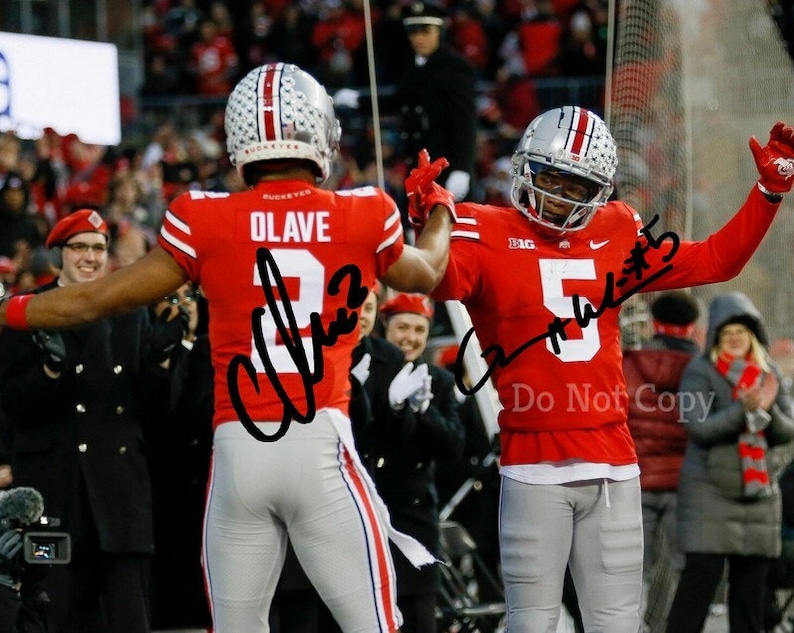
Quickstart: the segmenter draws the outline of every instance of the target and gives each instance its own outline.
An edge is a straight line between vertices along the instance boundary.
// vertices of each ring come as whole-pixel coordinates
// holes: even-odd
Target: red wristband
[[[32,294],[27,294],[23,295],[18,295],[10,298],[6,306],[6,322],[9,327],[19,330],[25,330],[29,329],[28,323],[26,317],[26,304],[36,295]]]

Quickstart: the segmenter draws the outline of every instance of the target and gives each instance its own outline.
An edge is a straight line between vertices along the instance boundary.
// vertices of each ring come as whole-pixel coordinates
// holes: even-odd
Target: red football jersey
[[[684,287],[727,280],[738,273],[756,249],[774,217],[774,209],[755,188],[738,214],[722,229],[702,242],[684,242],[672,233],[664,233],[649,224],[645,230],[638,213],[622,202],[610,202],[599,210],[586,228],[554,239],[543,239],[532,222],[514,208],[457,204],[458,222],[453,229],[450,261],[444,279],[432,294],[435,299],[458,299],[467,307],[503,407],[499,417],[503,465],[579,460],[616,465],[636,464],[634,447],[626,425],[627,405],[620,341],[619,314],[621,302],[634,293]]]
[[[333,407],[346,411],[349,394],[348,372],[352,350],[358,339],[357,315],[370,287],[400,257],[404,245],[400,213],[393,199],[373,186],[331,193],[298,180],[262,183],[252,190],[233,194],[190,191],[175,198],[166,213],[158,240],[208,298],[210,343],[215,377],[215,425],[232,420],[273,421],[310,419],[318,408]]]

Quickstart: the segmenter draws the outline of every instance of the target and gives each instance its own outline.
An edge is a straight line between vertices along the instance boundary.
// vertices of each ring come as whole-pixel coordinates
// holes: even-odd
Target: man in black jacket
[[[444,156],[449,162],[449,167],[439,176],[439,182],[454,195],[456,201],[474,199],[475,189],[473,181],[476,158],[476,132],[478,123],[475,102],[475,74],[469,62],[443,41],[449,18],[447,10],[434,0],[423,0],[407,3],[403,10],[402,20],[412,51],[412,57],[396,85],[393,93],[380,95],[379,101],[381,112],[400,117],[398,153],[410,169],[416,166],[416,156],[425,147],[431,156]],[[333,97],[338,106],[357,108],[369,107],[356,90],[341,89]]]
[[[182,319],[160,320],[152,328],[147,310],[143,308],[90,325],[59,331],[22,332],[5,329],[0,337],[0,400],[14,430],[14,484],[36,488],[44,498],[46,515],[61,518],[61,528],[72,536],[72,563],[48,568],[42,582],[50,599],[50,632],[100,633],[114,632],[145,633],[149,632],[149,576],[153,545],[150,479],[142,431],[148,405],[166,404],[169,382],[168,353],[182,339]],[[104,276],[107,266],[108,226],[96,211],[84,208],[59,221],[46,239],[60,267],[59,278],[35,291],[82,283]]]

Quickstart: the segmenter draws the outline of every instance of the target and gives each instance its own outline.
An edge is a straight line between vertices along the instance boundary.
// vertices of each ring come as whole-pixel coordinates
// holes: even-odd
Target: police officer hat
[[[425,0],[419,0],[411,2],[404,7],[403,12],[403,25],[407,28],[429,25],[443,27],[448,14],[446,9],[441,5],[436,2]]]

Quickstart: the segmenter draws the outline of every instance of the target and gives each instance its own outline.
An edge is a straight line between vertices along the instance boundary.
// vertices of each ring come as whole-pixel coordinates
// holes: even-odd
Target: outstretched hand
[[[786,124],[782,121],[778,121],[771,130],[768,143],[762,147],[754,135],[750,138],[749,145],[760,176],[759,182],[764,189],[773,194],[781,194],[789,192],[794,184],[794,128]]]
[[[436,159],[431,163],[427,149],[423,149],[419,152],[417,167],[411,170],[404,183],[405,190],[408,200],[409,220],[416,231],[420,232],[424,226],[431,211],[438,205],[442,206],[447,209],[454,221],[456,220],[454,195],[434,181],[449,164],[446,158],[441,157]]]

